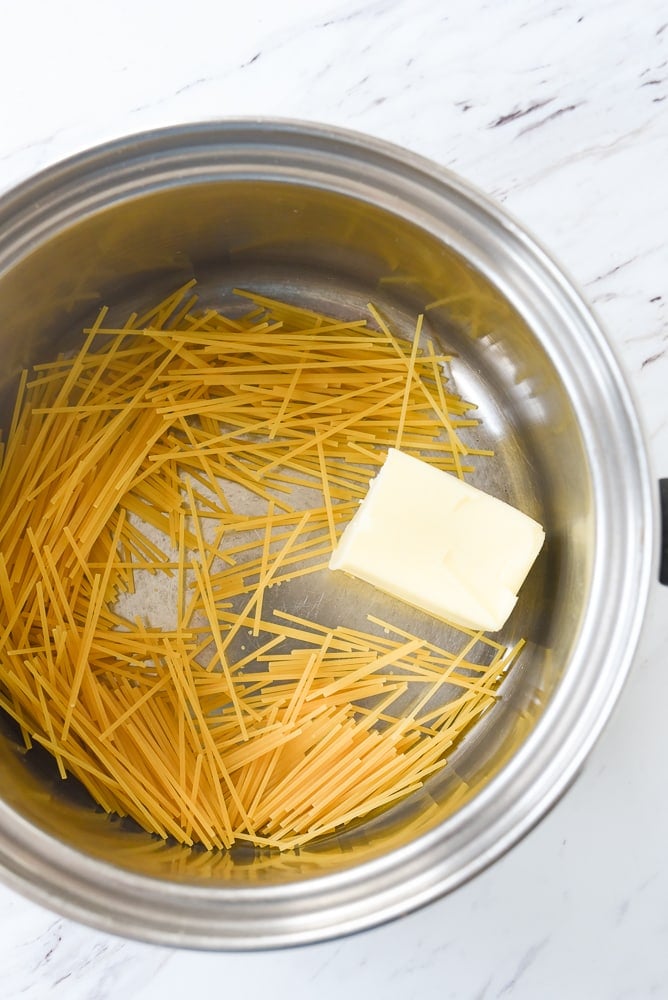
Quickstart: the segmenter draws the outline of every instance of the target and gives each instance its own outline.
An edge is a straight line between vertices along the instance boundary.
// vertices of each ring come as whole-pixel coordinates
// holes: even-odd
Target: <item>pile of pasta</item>
[[[218,849],[243,841],[264,848],[292,849],[393,803],[422,785],[464,731],[494,703],[500,679],[518,653],[480,634],[459,629],[449,650],[375,617],[362,630],[345,621],[325,624],[299,616],[290,604],[290,587],[321,583],[332,549],[390,446],[400,447],[462,477],[471,469],[460,429],[476,425],[470,405],[446,389],[443,371],[448,360],[422,341],[420,319],[411,343],[395,336],[380,314],[346,322],[252,293],[239,292],[247,306],[235,316],[200,307],[190,282],[144,315],[133,314],[122,327],[107,325],[103,309],[74,357],[62,357],[23,373],[0,470],[0,705],[19,725],[27,748],[36,742],[52,754],[62,777],[74,774],[106,811],[128,817],[159,837]]]

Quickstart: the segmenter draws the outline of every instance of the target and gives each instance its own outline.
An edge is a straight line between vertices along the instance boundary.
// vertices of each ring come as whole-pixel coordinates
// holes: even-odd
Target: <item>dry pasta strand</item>
[[[402,340],[372,306],[368,318],[340,319],[251,292],[239,292],[250,305],[244,316],[199,308],[192,280],[122,326],[105,326],[106,310],[86,329],[80,351],[22,372],[0,469],[0,707],[18,723],[27,747],[33,740],[53,754],[60,776],[76,776],[105,810],[131,817],[148,831],[186,844],[228,849],[235,841],[283,851],[297,847],[409,795],[440,767],[461,734],[493,706],[502,678],[520,652],[470,630],[451,631],[451,649],[376,618],[365,629],[300,616],[304,577],[323,589],[328,557],[392,445],[464,477],[463,455],[487,455],[461,438],[478,425],[469,405],[449,390],[442,368],[450,358],[434,351],[419,316],[411,342]]]

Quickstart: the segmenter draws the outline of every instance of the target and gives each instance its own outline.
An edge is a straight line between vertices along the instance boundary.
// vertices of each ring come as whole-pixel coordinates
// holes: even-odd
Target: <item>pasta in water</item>
[[[23,373],[0,470],[0,706],[19,724],[27,747],[38,743],[53,755],[62,777],[74,774],[107,812],[131,817],[147,831],[183,843],[226,848],[237,842],[281,849],[294,848],[390,804],[416,789],[438,768],[459,736],[493,704],[500,680],[517,654],[478,632],[458,630],[454,649],[446,649],[376,617],[363,630],[343,621],[324,624],[299,615],[289,602],[290,587],[321,579],[333,548],[390,447],[399,447],[463,478],[475,451],[462,444],[460,428],[476,426],[470,405],[445,389],[442,356],[421,342],[421,319],[412,344],[396,338],[379,313],[349,323],[243,291],[247,312],[237,317],[198,307],[192,281],[146,313],[111,329],[103,309],[74,357],[62,357]],[[279,586],[285,607],[267,596]]]

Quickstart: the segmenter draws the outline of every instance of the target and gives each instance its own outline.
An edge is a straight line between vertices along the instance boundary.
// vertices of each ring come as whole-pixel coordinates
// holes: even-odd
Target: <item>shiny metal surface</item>
[[[0,201],[0,412],[4,423],[19,368],[65,349],[101,303],[140,306],[195,274],[204,302],[224,304],[232,287],[242,285],[345,315],[356,314],[372,299],[407,337],[423,308],[430,336],[457,353],[453,376],[462,395],[476,401],[496,459],[479,463],[474,481],[543,521],[549,540],[501,637],[509,642],[526,634],[529,647],[503,687],[503,697],[423,791],[379,817],[295,855],[212,854],[166,845],[100,814],[73,783],[55,780],[47,758],[21,752],[11,726],[0,723],[0,860],[4,879],[46,905],[101,928],[153,941],[207,948],[256,948],[310,941],[353,931],[402,914],[463,882],[499,856],[540,818],[572,780],[599,733],[620,691],[639,634],[654,556],[656,520],[645,450],[632,402],[600,327],[566,277],[512,219],[458,178],[403,151],[352,133],[288,122],[234,121],[176,128],[122,140],[58,165],[20,187]],[[323,582],[329,614],[351,614],[364,595]],[[322,596],[311,582],[302,595],[307,606]],[[441,626],[425,618],[421,623],[438,637]]]

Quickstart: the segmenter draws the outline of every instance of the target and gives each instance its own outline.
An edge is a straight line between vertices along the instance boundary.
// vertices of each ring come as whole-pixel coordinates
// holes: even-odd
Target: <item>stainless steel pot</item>
[[[205,299],[217,305],[236,283],[343,313],[358,312],[369,299],[377,301],[406,335],[425,305],[431,336],[458,352],[453,375],[463,395],[475,399],[497,458],[479,469],[475,482],[518,505],[546,525],[548,541],[502,638],[529,637],[528,651],[505,683],[502,698],[426,788],[386,813],[308,850],[286,855],[207,854],[165,844],[99,813],[72,781],[59,782],[38,752],[23,753],[9,724],[0,739],[0,862],[6,882],[49,907],[107,930],[157,942],[208,948],[257,948],[311,941],[354,931],[402,914],[459,885],[507,850],[546,812],[573,779],[613,707],[633,657],[651,577],[657,520],[645,448],[631,398],[598,323],[556,264],[509,216],[458,178],[408,153],[360,135],[305,124],[269,121],[230,121],[173,128],[117,141],[59,164],[12,191],[0,201],[0,323],[4,414],[20,367],[61,351],[101,303],[142,304],[195,273]]]

